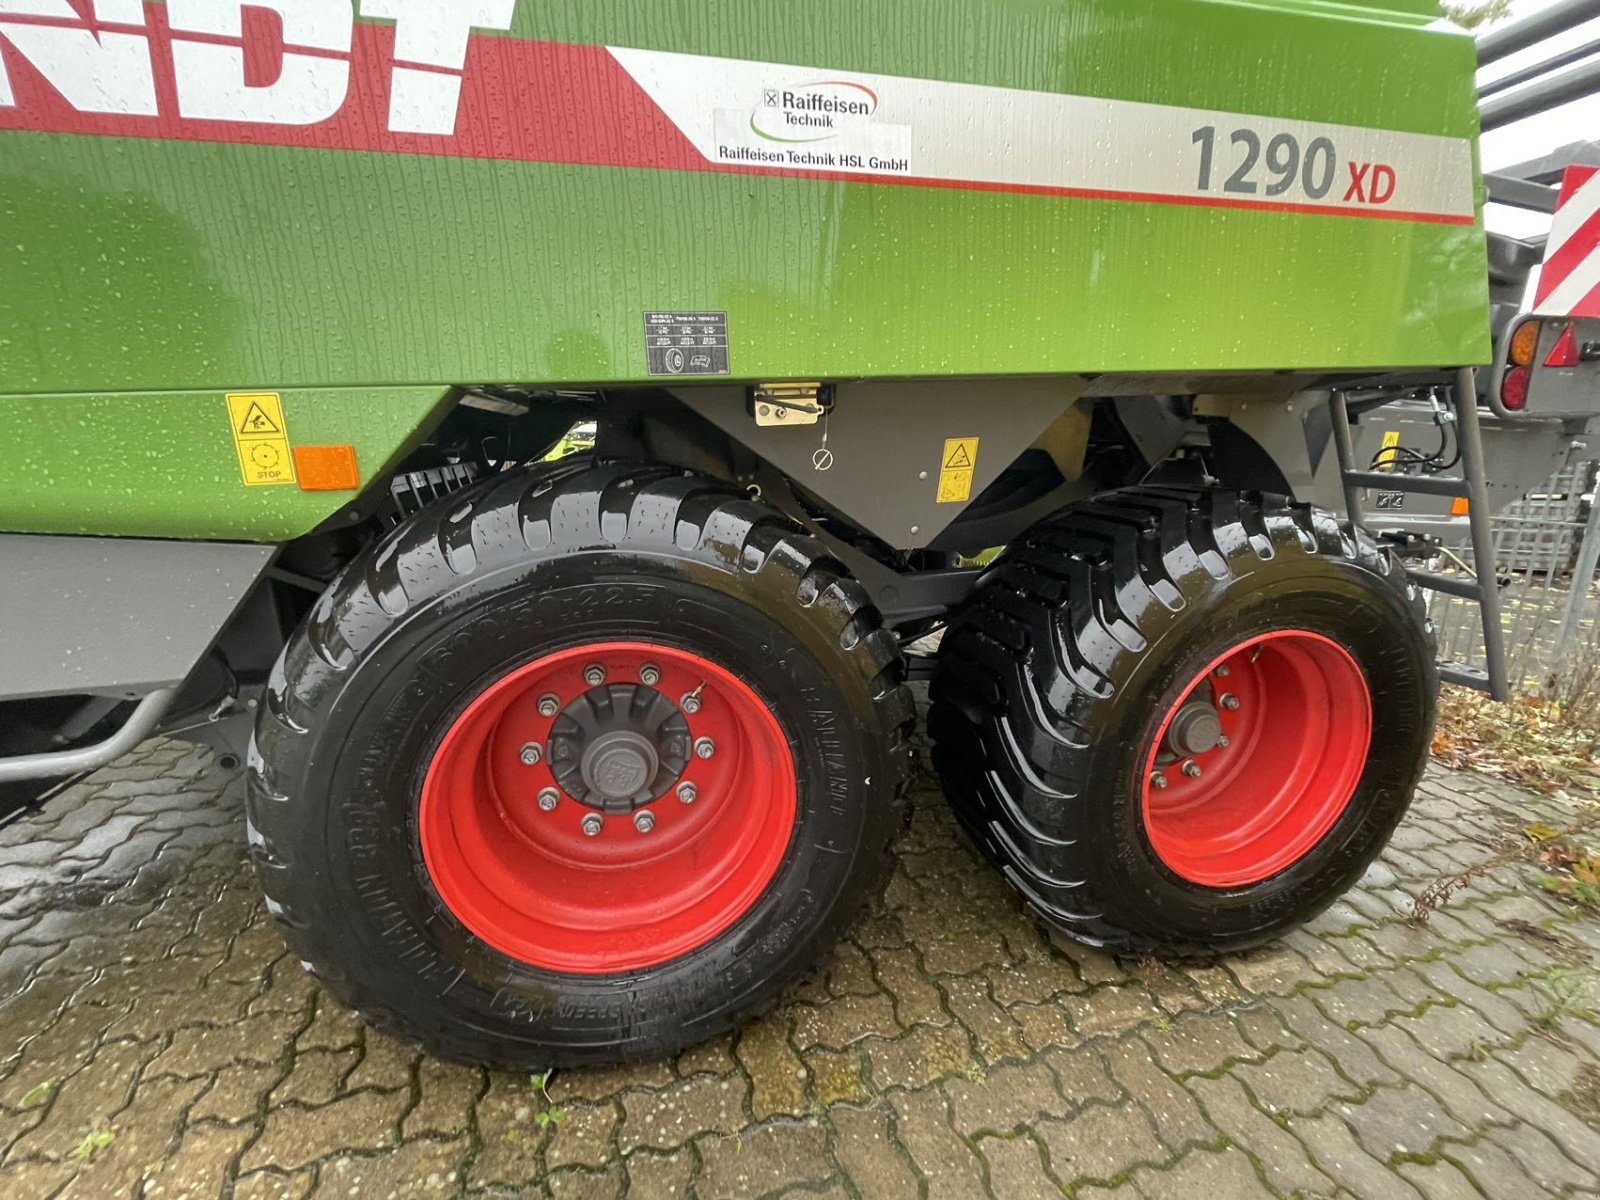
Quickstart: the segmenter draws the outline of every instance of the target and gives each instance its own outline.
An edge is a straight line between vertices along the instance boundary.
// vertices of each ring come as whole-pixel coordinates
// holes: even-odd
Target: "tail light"
[[[1501,382],[1500,401],[1505,409],[1515,412],[1524,409],[1527,403],[1530,379],[1530,371],[1526,365],[1518,365],[1505,372]]]

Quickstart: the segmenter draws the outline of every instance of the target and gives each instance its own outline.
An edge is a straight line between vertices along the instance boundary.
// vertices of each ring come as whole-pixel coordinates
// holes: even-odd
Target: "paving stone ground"
[[[824,968],[764,1021],[663,1064],[555,1075],[548,1092],[564,1118],[552,1125],[529,1079],[442,1064],[362,1027],[303,975],[265,916],[244,852],[241,781],[201,751],[157,740],[0,833],[0,1197],[295,1200],[305,1197],[869,1197],[1378,1197],[1600,1195],[1600,923],[1543,898],[1518,866],[1491,871],[1420,929],[1407,921],[1411,895],[1431,880],[1488,858],[1530,820],[1570,821],[1573,808],[1472,776],[1433,770],[1392,847],[1349,896],[1303,931],[1259,952],[1186,968],[1118,961],[1046,934],[960,840],[932,781],[924,778],[890,891]]]

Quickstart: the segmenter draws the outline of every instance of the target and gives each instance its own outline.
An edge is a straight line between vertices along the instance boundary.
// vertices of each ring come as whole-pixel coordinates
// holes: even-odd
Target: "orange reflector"
[[[1544,363],[1545,367],[1573,367],[1579,364],[1580,358],[1573,327],[1569,324],[1558,339]]]
[[[1510,346],[1510,358],[1512,363],[1519,366],[1527,366],[1531,364],[1537,349],[1540,332],[1540,323],[1535,320],[1529,320],[1519,326],[1513,335]]]
[[[1451,516],[1467,516],[1470,512],[1470,503],[1468,499],[1464,497],[1456,497],[1453,501],[1451,507]]]
[[[301,490],[316,491],[356,490],[361,484],[353,445],[323,445],[319,446],[294,446],[293,451],[298,482]]]

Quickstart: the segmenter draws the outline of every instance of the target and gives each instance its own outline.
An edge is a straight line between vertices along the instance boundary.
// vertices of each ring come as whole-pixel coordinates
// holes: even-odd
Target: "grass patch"
[[[1598,1015],[1595,1006],[1593,971],[1586,967],[1556,967],[1545,973],[1538,983],[1547,1000],[1547,1006],[1536,1020],[1537,1027],[1547,1030],[1554,1027],[1563,1017],[1571,1016],[1592,1023]]]
[[[99,1129],[86,1134],[69,1153],[70,1158],[77,1161],[88,1161],[115,1141],[116,1133],[109,1129]]]
[[[557,1126],[566,1119],[566,1112],[551,1100],[547,1088],[552,1075],[552,1071],[530,1074],[530,1084],[541,1104],[541,1108],[534,1116],[541,1129]]]

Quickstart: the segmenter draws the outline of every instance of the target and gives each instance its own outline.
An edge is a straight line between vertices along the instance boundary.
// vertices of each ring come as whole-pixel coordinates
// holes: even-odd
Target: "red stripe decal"
[[[1571,198],[1600,168],[1582,165],[1570,165],[1565,170],[1558,195],[1557,208],[1564,206]]]
[[[703,156],[604,47],[475,35],[469,41],[453,135],[396,132],[388,128],[391,80],[396,65],[434,72],[427,64],[395,64],[392,25],[359,23],[354,26],[347,94],[331,118],[303,125],[196,119],[180,116],[165,5],[147,4],[145,29],[116,26],[114,32],[148,37],[155,87],[157,115],[80,112],[0,33],[0,61],[18,103],[0,109],[0,129],[81,135],[704,172],[1145,203],[1471,226],[1475,216],[1303,203],[845,172],[802,170],[712,162]],[[344,62],[343,54],[283,45],[282,22],[273,14],[247,6],[243,39],[245,83],[258,88],[278,81],[287,53]],[[229,39],[180,32],[177,40],[208,45],[238,45]],[[5,18],[7,24],[61,27],[62,23],[43,18]],[[113,32],[87,19],[79,28]]]
[[[1568,229],[1562,218],[1563,210],[1584,185],[1594,178],[1600,168],[1575,165],[1565,169],[1558,197],[1551,244],[1540,272],[1535,294],[1535,309],[1541,308],[1577,268],[1600,251],[1600,211],[1596,211],[1575,228]],[[1588,295],[1569,311],[1569,315],[1600,316],[1600,291]],[[1569,215],[1569,220],[1577,217],[1575,212]]]
[[[1600,249],[1600,212],[1596,212],[1557,247],[1551,250],[1545,260],[1536,290],[1536,304],[1543,304],[1548,297],[1576,268]]]
[[[1600,318],[1600,285],[1598,285],[1574,305],[1568,315],[1577,317]]]

